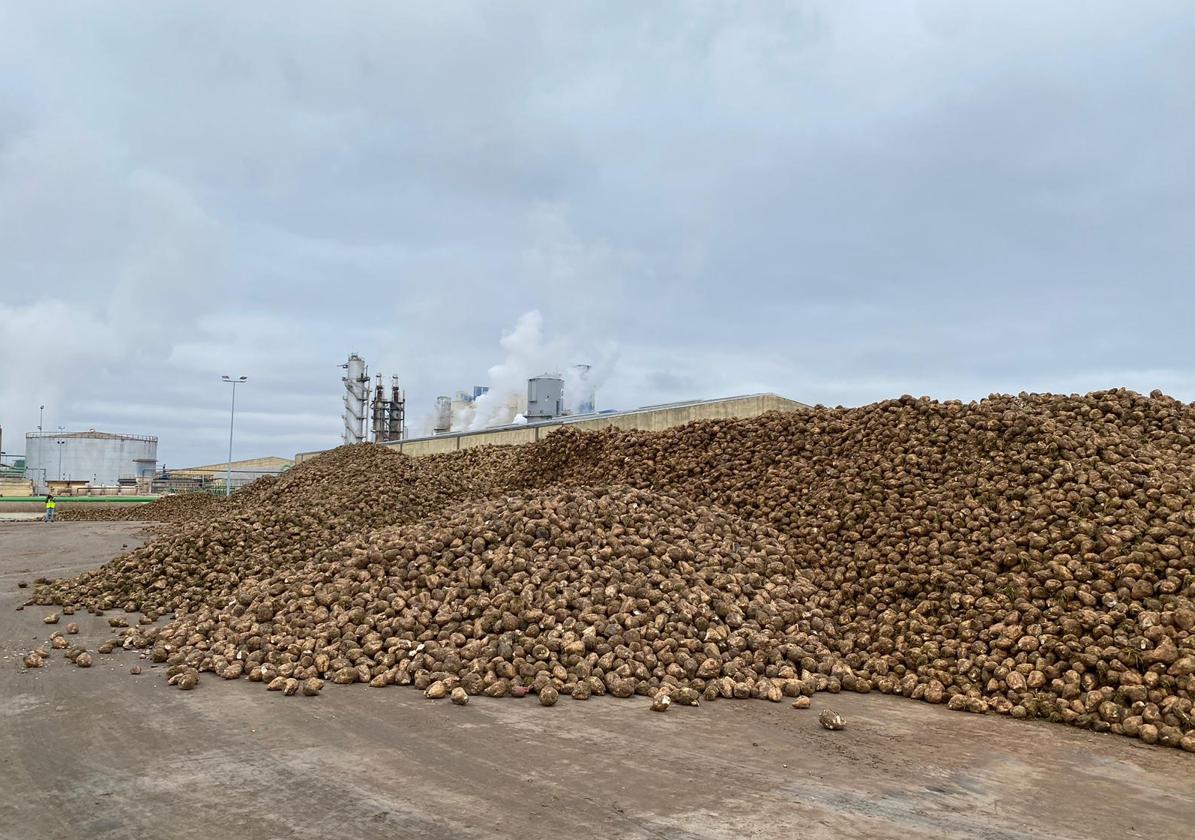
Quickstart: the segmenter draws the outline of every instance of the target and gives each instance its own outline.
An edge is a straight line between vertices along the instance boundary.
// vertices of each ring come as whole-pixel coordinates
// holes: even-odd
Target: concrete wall
[[[0,479],[0,497],[17,497],[33,495],[33,482],[23,479]]]
[[[152,473],[156,464],[157,438],[113,435],[83,432],[58,435],[51,433],[26,433],[26,477],[34,482],[36,492],[41,493],[46,490],[47,482],[52,480],[83,481],[98,485],[116,485],[120,479],[137,478],[147,470]]]
[[[388,445],[393,446],[406,454],[417,456],[436,454],[454,451],[459,448],[459,435],[446,434],[442,436],[415,440]]]
[[[538,439],[543,427],[537,425],[532,427],[489,432],[481,432],[460,436],[460,448],[464,449],[488,445],[514,445],[534,442]]]
[[[596,430],[612,427],[629,430],[659,431],[697,420],[748,418],[758,416],[769,411],[791,411],[805,409],[807,405],[772,394],[757,394],[709,401],[652,406],[633,411],[558,420],[526,426],[464,433],[451,433],[438,436],[383,444],[412,456],[419,456],[443,453],[485,445],[515,445],[533,442],[566,425],[583,430]],[[296,454],[296,464],[318,454],[319,452]]]
[[[591,419],[572,421],[569,425],[585,430],[593,430],[611,427],[629,430],[659,431],[697,420],[744,418],[756,417],[769,411],[791,411],[808,407],[803,404],[772,394],[761,394],[713,401],[668,406],[650,407],[635,411],[606,416],[599,415]]]

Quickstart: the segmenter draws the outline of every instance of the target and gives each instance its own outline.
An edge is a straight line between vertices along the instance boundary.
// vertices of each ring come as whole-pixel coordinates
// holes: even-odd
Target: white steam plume
[[[489,391],[472,402],[472,415],[466,427],[470,430],[478,430],[498,425],[525,422],[527,379],[545,373],[565,374],[567,388],[572,365],[579,362],[592,364],[588,379],[589,387],[596,389],[608,378],[618,356],[616,347],[612,342],[600,349],[595,358],[559,339],[545,340],[543,333],[543,317],[536,309],[521,315],[512,331],[503,335],[499,343],[505,352],[504,360],[488,369]]]

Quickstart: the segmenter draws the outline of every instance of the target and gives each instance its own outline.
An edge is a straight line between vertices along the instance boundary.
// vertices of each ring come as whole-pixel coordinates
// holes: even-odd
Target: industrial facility
[[[488,400],[489,388],[485,386],[474,386],[471,393],[457,391],[455,397],[441,396],[437,397],[434,418],[433,434],[444,434],[454,429],[466,428],[473,419],[478,401],[484,397]],[[515,406],[512,411],[518,411]]]
[[[293,466],[293,460],[276,456],[265,456],[256,458],[181,468],[164,469],[153,479],[151,493],[180,493],[200,491],[221,495],[230,487],[235,490],[246,485],[259,478],[280,475]]]
[[[372,399],[369,391],[370,379],[367,365],[357,353],[352,353],[343,367],[347,373],[342,379],[346,392],[344,396],[344,431],[342,437],[345,444],[360,443],[371,438],[375,443],[399,440],[406,436],[405,415],[405,398],[399,386],[398,376],[392,376],[390,391],[385,390],[382,374],[377,374]],[[370,438],[366,437],[366,417],[371,417]]]
[[[526,393],[496,393],[484,386],[474,386],[471,394],[459,390],[454,397],[437,396],[432,433],[436,435],[474,431],[546,420],[558,417],[588,415],[596,413],[595,392],[590,377],[591,365],[577,363],[565,373],[546,372],[527,380]]]
[[[769,393],[653,405],[625,411],[609,411],[586,415],[562,415],[473,431],[453,431],[386,443],[390,447],[410,456],[432,455],[486,445],[515,445],[537,441],[556,429],[566,425],[582,430],[598,430],[609,427],[631,430],[658,431],[698,420],[745,418],[755,417],[770,411],[795,411],[810,408],[806,404]],[[297,453],[295,464],[318,455],[320,451]]]
[[[371,440],[412,456],[435,454],[485,445],[514,445],[535,441],[564,424],[587,430],[610,427],[658,431],[695,420],[755,417],[768,411],[793,411],[809,407],[802,403],[768,393],[653,405],[626,411],[597,411],[592,368],[587,364],[574,364],[564,372],[546,372],[527,379],[525,393],[498,393],[484,386],[437,397],[431,420],[431,434],[409,437],[405,423],[405,398],[394,376],[389,394],[384,389],[380,373],[370,399],[368,367],[360,356],[353,352],[345,364],[344,388],[343,441],[348,444]],[[319,454],[320,450],[295,454],[295,464]],[[371,436],[366,435],[365,418],[373,417]]]
[[[264,456],[257,458],[182,468],[172,468],[167,472],[171,477],[184,478],[221,478],[230,470],[234,477],[249,481],[266,476],[278,475],[293,466],[293,460],[276,456]]]
[[[158,437],[153,436],[109,433],[90,430],[81,432],[26,432],[25,475],[36,493],[67,494],[85,489],[90,493],[136,492],[138,481],[151,480],[156,470]]]

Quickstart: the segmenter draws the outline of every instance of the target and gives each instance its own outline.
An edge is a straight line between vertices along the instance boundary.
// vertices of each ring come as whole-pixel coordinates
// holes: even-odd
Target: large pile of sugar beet
[[[175,674],[190,669],[269,682],[330,680],[491,694],[671,694],[678,703],[721,697],[768,697],[842,690],[898,694],[957,709],[1053,720],[1195,751],[1195,409],[1166,397],[1113,390],[1077,397],[1042,395],[1001,396],[970,404],[904,398],[856,409],[825,409],[692,424],[658,433],[560,431],[533,445],[412,459],[372,446],[343,447],[304,464],[204,521],[188,523],[96,571],[36,589],[35,602],[173,613],[172,624],[129,630],[126,645],[147,648]]]

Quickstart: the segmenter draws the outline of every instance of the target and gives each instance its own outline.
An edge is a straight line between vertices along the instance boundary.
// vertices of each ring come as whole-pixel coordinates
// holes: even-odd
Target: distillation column
[[[344,430],[343,439],[346,444],[360,443],[364,440],[365,430],[365,421],[369,379],[364,361],[354,352],[343,367],[347,370],[346,375],[342,378],[346,391],[344,398]]]

